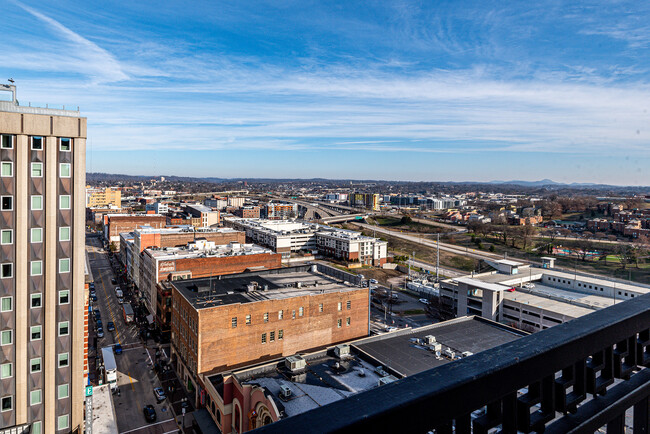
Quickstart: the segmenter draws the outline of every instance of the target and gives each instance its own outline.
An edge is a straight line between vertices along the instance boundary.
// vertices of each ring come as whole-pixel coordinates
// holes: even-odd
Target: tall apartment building
[[[0,234],[0,431],[16,433],[64,433],[83,430],[84,354],[85,319],[84,280],[85,255],[84,248],[86,118],[81,117],[78,111],[48,109],[20,106],[16,100],[14,86],[0,85],[0,90],[12,91],[12,101],[0,101]]]
[[[87,185],[86,190],[86,207],[90,208],[105,207],[110,207],[121,208],[121,191],[113,188],[93,188]]]
[[[265,210],[265,215],[268,220],[285,220],[292,219],[298,217],[298,205],[294,203],[276,202],[271,202],[266,205]]]
[[[355,207],[368,208],[372,210],[379,210],[379,194],[365,193],[351,193],[348,200],[351,207]]]

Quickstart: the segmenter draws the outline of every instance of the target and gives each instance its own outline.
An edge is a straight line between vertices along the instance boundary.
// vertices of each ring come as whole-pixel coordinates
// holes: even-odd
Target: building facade
[[[84,270],[85,264],[85,171],[86,119],[80,116],[79,112],[19,106],[15,99],[15,87],[1,85],[14,93],[13,101],[0,102],[0,156],[1,162],[0,195],[1,208],[0,323],[0,431],[14,426],[16,432],[23,432],[27,426],[30,433],[63,433],[83,429],[83,419],[85,312]]]
[[[165,228],[168,219],[164,216],[153,214],[108,214],[104,216],[104,238],[110,243],[115,243],[116,250],[120,250],[120,234],[126,232],[130,232],[140,227]]]
[[[103,208],[110,207],[121,208],[121,191],[117,189],[106,187],[108,188],[93,188],[87,185],[86,190],[86,207],[91,208]]]

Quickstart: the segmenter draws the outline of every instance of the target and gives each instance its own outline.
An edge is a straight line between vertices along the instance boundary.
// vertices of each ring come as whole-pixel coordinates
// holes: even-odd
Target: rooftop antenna
[[[13,84],[16,82],[12,79],[14,78],[9,78],[8,81]]]

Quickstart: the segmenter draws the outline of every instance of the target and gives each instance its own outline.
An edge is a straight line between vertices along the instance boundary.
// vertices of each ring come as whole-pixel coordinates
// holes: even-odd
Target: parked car
[[[375,279],[371,279],[369,280],[370,284],[378,284],[378,281]]]
[[[111,278],[111,283],[113,284],[117,284],[117,282],[115,278],[113,278],[115,277]]]
[[[93,302],[97,302],[98,301],[98,297],[95,295],[91,295],[91,299]]]
[[[115,331],[115,327],[113,322],[111,321],[110,320],[107,324],[107,330],[110,332]]]
[[[97,333],[97,337],[102,338],[104,337],[104,333],[103,328],[99,327],[97,330],[96,335]]]
[[[99,310],[95,310],[94,313],[94,318],[95,320],[100,322],[101,324],[101,312]]]
[[[164,401],[166,398],[166,396],[163,388],[159,387],[157,387],[153,389],[154,395],[155,396],[157,401],[160,402]]]
[[[143,409],[143,413],[145,418],[147,422],[154,422],[156,419],[156,413],[155,408],[151,405],[146,405]]]
[[[424,298],[420,298],[419,301],[420,302],[426,305],[430,304],[429,300]]]
[[[123,352],[122,346],[118,343],[113,346],[114,352],[116,354],[122,354],[122,350]]]
[[[98,329],[103,328],[103,324],[101,320],[101,319],[98,318],[96,321],[96,328]]]

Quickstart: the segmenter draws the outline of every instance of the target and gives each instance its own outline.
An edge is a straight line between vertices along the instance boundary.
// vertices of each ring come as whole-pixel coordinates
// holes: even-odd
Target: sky
[[[369,0],[171,1],[2,1],[0,82],[13,77],[21,104],[78,107],[88,119],[88,172],[235,178],[327,178],[429,181],[553,180],[559,182],[593,182],[620,185],[650,185],[650,2],[633,1],[373,1]]]

